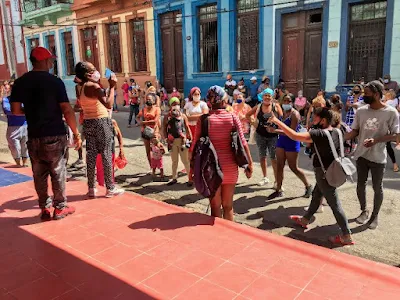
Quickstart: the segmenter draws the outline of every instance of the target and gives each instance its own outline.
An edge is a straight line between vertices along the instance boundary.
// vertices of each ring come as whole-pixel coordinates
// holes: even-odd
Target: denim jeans
[[[135,124],[137,124],[136,117],[139,113],[139,105],[137,104],[134,105],[130,104],[130,111],[128,123],[130,126],[133,118],[134,115]]]
[[[26,125],[24,126],[8,126],[6,136],[8,144],[8,146],[14,159],[27,158],[30,156],[28,155],[27,142],[28,138],[27,133],[27,127]]]
[[[114,111],[118,111],[117,99],[117,95],[115,93],[114,97],[113,110]]]
[[[66,161],[67,139],[65,135],[60,136],[37,138],[32,138],[28,140],[28,145],[34,180],[35,188],[38,195],[39,207],[42,208],[49,208],[53,205],[56,209],[63,209],[66,205],[67,201],[65,189],[66,177]],[[51,179],[53,194],[53,200],[48,193],[48,178],[49,174]]]
[[[374,208],[372,214],[372,216],[376,217],[380,210],[383,200],[383,179],[385,171],[386,164],[381,164],[370,161],[362,157],[357,159],[356,167],[357,165],[357,174],[358,178],[357,183],[357,194],[360,204],[361,210],[364,211],[366,210],[366,188],[369,172],[371,171],[372,180],[372,184],[374,192]]]
[[[321,204],[322,199],[324,196],[333,213],[337,223],[341,229],[344,235],[352,233],[351,232],[348,225],[348,221],[346,216],[344,212],[337,194],[337,189],[329,185],[325,177],[324,171],[320,168],[315,168],[316,184],[312,194],[312,199],[308,211],[304,217],[305,219],[310,220],[316,212]]]

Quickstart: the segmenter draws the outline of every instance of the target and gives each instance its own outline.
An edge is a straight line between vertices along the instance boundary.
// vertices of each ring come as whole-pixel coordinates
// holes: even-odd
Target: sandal
[[[337,245],[345,246],[350,245],[354,245],[355,243],[353,239],[352,238],[346,239],[343,236],[339,235],[335,235],[337,236],[333,236],[329,237],[329,240],[332,244]]]
[[[288,219],[290,219],[300,226],[305,229],[308,229],[308,224],[304,224],[302,220],[303,220],[303,217],[302,216],[292,215],[288,217],[290,218]]]

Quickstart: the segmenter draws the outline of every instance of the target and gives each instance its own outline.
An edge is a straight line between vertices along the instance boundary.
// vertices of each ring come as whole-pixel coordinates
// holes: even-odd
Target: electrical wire
[[[231,9],[223,9],[210,12],[193,14],[183,15],[178,16],[181,18],[198,18],[203,15],[217,14],[221,14],[234,12],[238,12],[241,10],[253,10],[276,6],[280,6],[302,2],[305,0],[290,0],[286,2],[266,4],[262,5],[254,6],[247,6],[243,9],[237,9],[239,8]],[[84,17],[82,18],[68,19],[60,23],[54,24],[41,25],[37,24],[4,24],[0,23],[0,26],[23,27],[31,29],[49,28],[60,27],[67,27],[82,26],[79,24],[92,17]],[[151,1],[146,1],[142,3],[136,3],[132,6],[126,7],[124,9],[128,10],[132,8],[141,7],[145,5],[151,4]],[[140,21],[151,22],[158,21],[160,18],[152,18],[148,19],[140,18]],[[123,24],[124,23],[128,24],[131,21],[118,21],[113,23]],[[101,15],[105,14],[109,14],[115,11],[120,11],[118,10],[114,10],[106,12],[102,12]],[[176,16],[172,17],[164,17],[164,19],[175,19]],[[326,0],[323,0],[322,3],[325,4]],[[62,24],[66,22],[68,24]]]

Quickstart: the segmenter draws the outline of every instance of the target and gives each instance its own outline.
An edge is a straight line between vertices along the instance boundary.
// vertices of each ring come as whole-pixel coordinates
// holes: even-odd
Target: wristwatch
[[[80,138],[79,139],[81,138],[81,134],[79,133],[75,134],[73,134],[73,137],[76,139]]]

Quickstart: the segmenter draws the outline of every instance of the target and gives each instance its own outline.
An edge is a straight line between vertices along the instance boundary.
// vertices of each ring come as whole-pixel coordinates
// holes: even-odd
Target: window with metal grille
[[[46,37],[47,41],[48,48],[50,52],[54,55],[57,55],[57,51],[55,42],[55,38],[54,35],[50,35]],[[58,76],[58,66],[57,59],[55,59],[53,63],[53,68],[51,71],[54,75]]]
[[[71,32],[65,32],[63,33],[63,37],[65,48],[66,68],[66,75],[74,75],[75,73],[75,67],[74,52]]]
[[[134,71],[138,72],[143,71],[147,71],[147,52],[146,47],[145,26],[143,17],[138,19],[135,19],[130,21],[131,24],[132,36],[133,63],[133,67]]]
[[[350,8],[350,17],[349,34],[347,54],[348,59],[347,64],[347,83],[357,82],[363,76],[365,81],[369,81],[380,78],[383,74],[384,52],[385,38],[387,1],[380,1],[378,2],[352,5]]]
[[[199,8],[199,29],[200,67],[200,72],[211,72],[218,71],[218,37],[217,30],[218,26],[217,21],[217,4],[204,6]]]
[[[122,72],[121,56],[120,45],[119,27],[119,23],[115,22],[107,25],[108,33],[108,45],[109,61],[108,61],[110,69],[115,72],[120,73]]]
[[[238,0],[237,3],[237,70],[254,69],[258,69],[259,43],[259,0]]]

